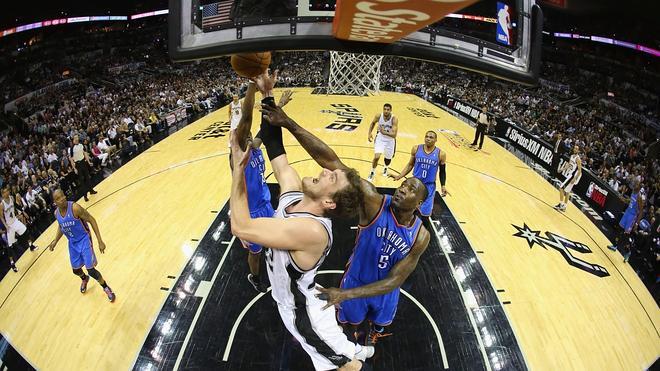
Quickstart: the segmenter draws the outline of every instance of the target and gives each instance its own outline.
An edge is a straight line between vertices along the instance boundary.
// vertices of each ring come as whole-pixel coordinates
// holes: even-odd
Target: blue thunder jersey
[[[383,279],[396,264],[407,256],[415,242],[422,224],[421,220],[416,215],[412,227],[400,225],[395,218],[391,208],[391,195],[385,195],[381,209],[373,222],[365,227],[360,227],[354,251],[349,262],[349,267],[346,274],[354,281],[358,281],[363,284],[368,284]]]
[[[60,214],[59,207],[55,212],[57,221],[63,234],[67,237],[70,245],[90,238],[89,229],[86,223],[73,215],[73,207],[72,209],[73,202],[69,201],[67,204],[67,211],[64,217]]]
[[[425,184],[435,183],[436,178],[439,166],[439,152],[440,150],[437,146],[429,155],[425,152],[423,144],[419,144],[415,156],[415,162],[413,170],[413,176],[421,180]]]
[[[249,162],[244,172],[247,192],[248,204],[250,212],[256,211],[270,204],[271,197],[270,192],[266,183],[264,175],[265,169],[265,161],[261,149],[256,149],[251,149]]]

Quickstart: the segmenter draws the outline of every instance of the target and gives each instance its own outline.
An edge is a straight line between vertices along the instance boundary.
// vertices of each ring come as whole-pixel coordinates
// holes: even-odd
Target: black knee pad
[[[83,276],[84,274],[83,270],[81,269],[83,268],[79,268],[77,269],[73,269],[73,273],[78,276]]]
[[[391,164],[392,159],[385,158],[384,161],[385,165],[389,166],[390,162]]]
[[[99,271],[98,271],[94,268],[90,268],[92,269],[88,269],[88,274],[97,281],[101,279],[102,277]]]

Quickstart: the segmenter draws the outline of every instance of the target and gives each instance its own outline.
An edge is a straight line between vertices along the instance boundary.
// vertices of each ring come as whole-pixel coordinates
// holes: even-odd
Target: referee
[[[91,162],[87,153],[84,149],[84,146],[80,143],[78,135],[74,135],[73,140],[73,147],[70,148],[69,154],[71,163],[74,164],[73,168],[78,177],[78,183],[80,187],[84,192],[84,197],[85,201],[89,201],[87,195],[88,191],[92,195],[98,193],[91,187],[91,176],[89,170],[91,166]]]
[[[485,134],[487,132],[490,121],[487,115],[487,107],[484,105],[481,112],[478,117],[478,121],[476,129],[474,141],[471,144],[475,151],[481,150],[483,145]],[[479,139],[480,139],[478,148],[475,148]]]

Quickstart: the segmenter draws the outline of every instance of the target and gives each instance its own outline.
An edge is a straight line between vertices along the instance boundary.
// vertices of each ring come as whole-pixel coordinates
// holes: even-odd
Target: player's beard
[[[314,177],[304,177],[302,183],[302,190],[304,195],[315,201],[319,199],[320,197],[320,191],[319,187],[314,187],[316,186],[313,182]]]

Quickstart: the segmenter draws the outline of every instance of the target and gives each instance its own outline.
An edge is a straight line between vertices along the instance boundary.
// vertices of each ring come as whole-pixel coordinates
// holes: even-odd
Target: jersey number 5
[[[385,269],[386,268],[388,264],[389,256],[387,255],[381,255],[379,261],[378,267],[381,269]]]

